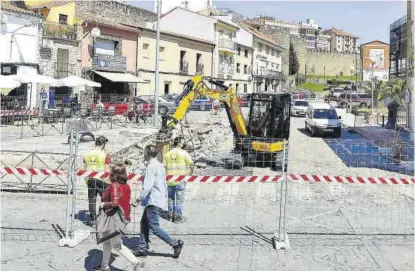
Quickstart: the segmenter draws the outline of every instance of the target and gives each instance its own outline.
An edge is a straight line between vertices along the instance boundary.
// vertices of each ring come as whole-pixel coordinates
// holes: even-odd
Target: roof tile
[[[2,1],[1,4],[1,10],[9,11],[26,14],[39,16],[41,16],[36,13],[32,11],[28,10],[18,7],[6,2]]]

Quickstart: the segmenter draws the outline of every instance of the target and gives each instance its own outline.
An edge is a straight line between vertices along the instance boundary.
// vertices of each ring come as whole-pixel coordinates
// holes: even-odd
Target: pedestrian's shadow
[[[139,242],[139,237],[132,236],[128,237],[129,236],[123,236],[122,239],[123,244],[131,250],[133,250],[137,249],[137,245]],[[174,254],[168,253],[153,252],[149,251],[148,256],[166,257],[171,258],[173,255]]]
[[[94,271],[94,266],[98,265],[102,262],[102,258],[103,254],[101,250],[95,249],[93,249],[88,252],[88,256],[85,258],[84,263],[84,267],[86,271]],[[112,254],[110,260],[109,265],[110,265],[114,262],[115,258],[114,256],[119,257],[116,255]],[[111,267],[111,271],[124,271],[124,270],[116,268],[112,266]]]

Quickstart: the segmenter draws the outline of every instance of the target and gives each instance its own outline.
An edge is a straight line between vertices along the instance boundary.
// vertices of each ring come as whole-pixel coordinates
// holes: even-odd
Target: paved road
[[[194,184],[188,183],[185,194],[184,211],[188,219],[183,225],[163,221],[161,225],[178,238],[182,238],[186,245],[181,258],[177,261],[166,256],[171,252],[166,245],[152,237],[152,248],[160,254],[149,259],[152,270],[410,270],[414,270],[413,227],[413,186],[405,186],[310,183],[289,183],[287,193],[287,229],[292,247],[290,251],[275,252],[269,240],[279,227],[281,183],[221,184]],[[99,262],[101,254],[92,237],[76,248],[57,248],[57,242],[59,238],[52,225],[65,226],[66,197],[59,195],[28,195],[1,193],[2,240],[1,244],[2,270],[32,269],[37,270],[91,270],[94,263]],[[303,119],[293,118],[290,145],[290,170],[297,173],[342,174],[346,175],[393,174],[385,171],[349,167],[327,143],[327,139],[311,138],[302,131]],[[90,229],[83,222],[87,205],[85,188],[80,181],[75,198],[76,218],[73,225],[75,229]],[[135,208],[129,233],[137,234],[142,208]],[[118,270],[129,270],[124,259],[117,256],[113,264]],[[126,240],[129,246],[135,247],[137,235],[128,235]],[[197,112],[193,114],[201,119],[206,113]],[[270,174],[266,170],[260,169],[259,174]],[[346,133],[341,139],[349,138]],[[133,194],[137,195],[138,185]]]

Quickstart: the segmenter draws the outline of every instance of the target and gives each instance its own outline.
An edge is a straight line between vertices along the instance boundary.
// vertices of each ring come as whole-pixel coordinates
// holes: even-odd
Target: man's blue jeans
[[[145,251],[149,249],[149,235],[150,231],[169,245],[173,246],[177,244],[177,240],[173,238],[166,232],[160,228],[159,219],[160,214],[162,210],[158,207],[151,205],[146,207],[145,207],[143,215],[141,221],[141,225],[140,238],[138,248],[141,251]]]
[[[173,213],[173,209],[174,209],[176,217],[181,217],[183,213],[183,208],[182,204],[184,197],[186,182],[182,182],[175,186],[168,186],[168,209],[169,213]]]

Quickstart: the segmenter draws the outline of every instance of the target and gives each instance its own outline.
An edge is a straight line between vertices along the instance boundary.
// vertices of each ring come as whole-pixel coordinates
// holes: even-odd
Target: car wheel
[[[341,137],[341,129],[337,130],[335,130],[334,133],[334,137],[339,138]]]
[[[305,131],[307,132],[308,131],[308,127],[306,121],[305,123]]]
[[[206,107],[206,105],[205,104],[201,104],[200,106],[200,110],[203,111],[205,111]]]
[[[315,129],[312,127],[310,127],[310,133],[311,137],[313,137],[317,134],[315,134]]]
[[[365,103],[361,103],[360,106],[362,108],[368,108],[368,105]]]

